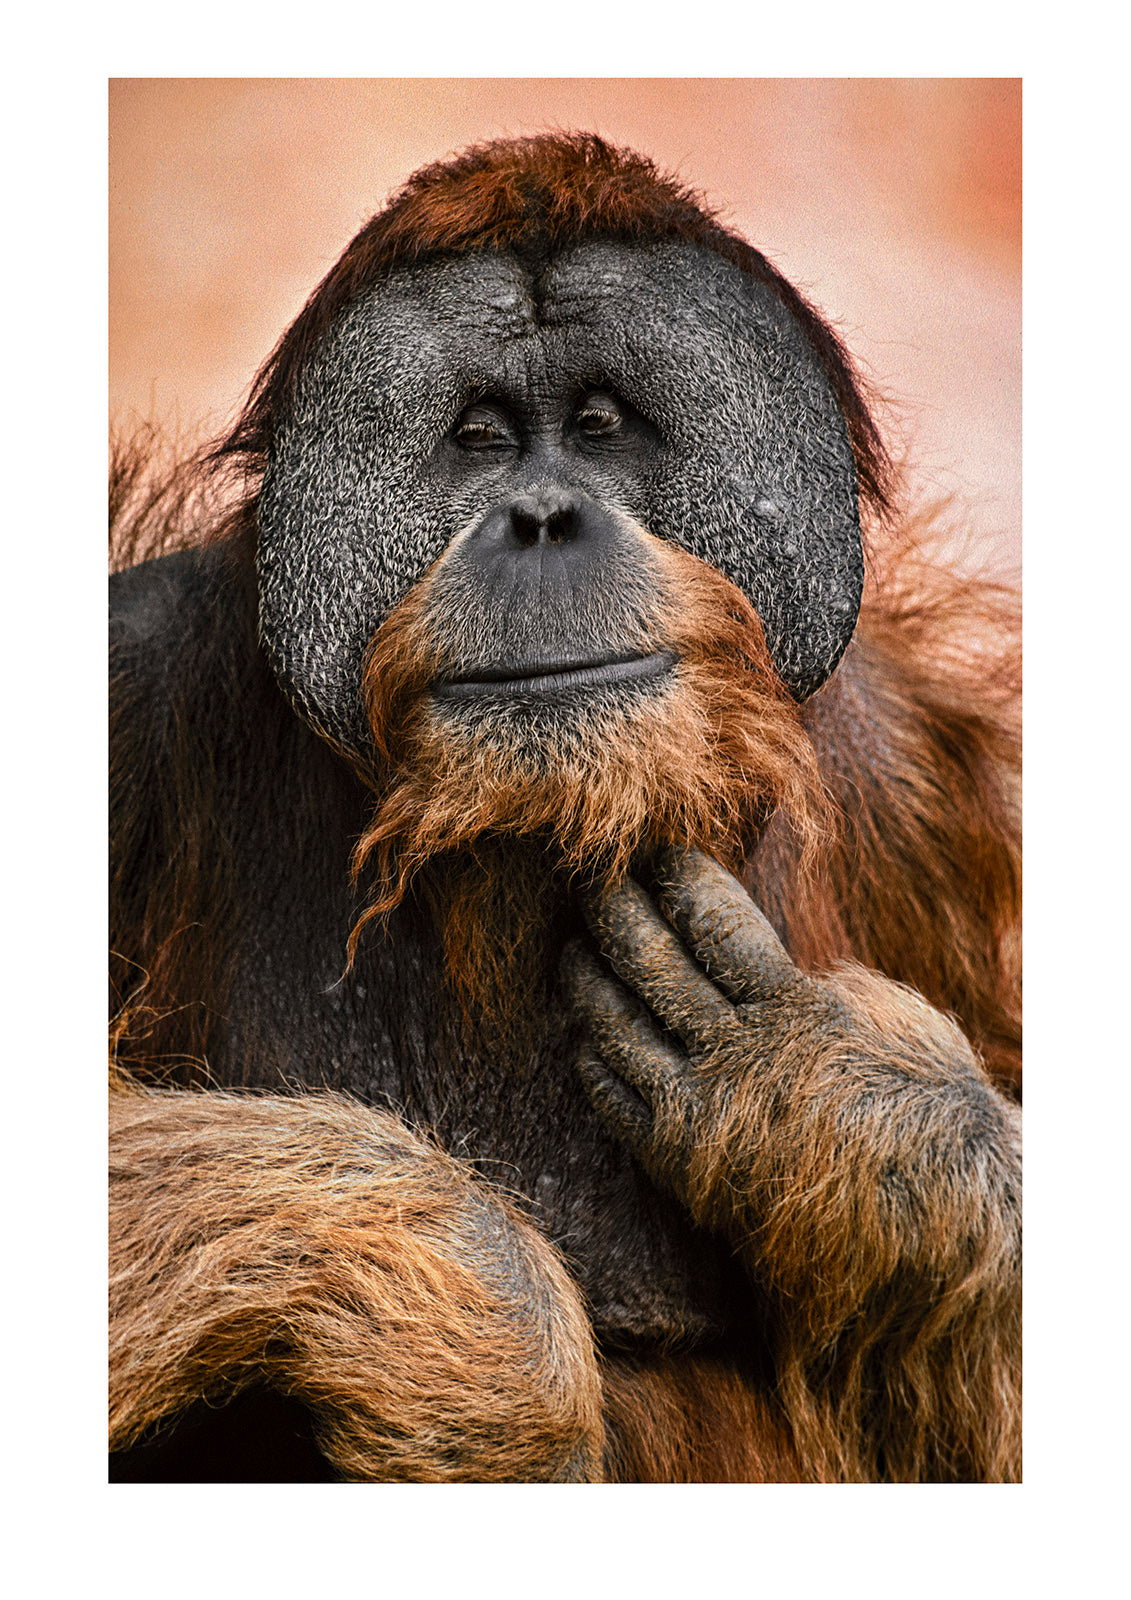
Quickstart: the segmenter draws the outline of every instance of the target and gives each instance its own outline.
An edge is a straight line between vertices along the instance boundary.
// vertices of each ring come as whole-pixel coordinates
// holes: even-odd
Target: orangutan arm
[[[594,905],[589,922],[601,955],[577,946],[567,955],[566,980],[592,1045],[580,1068],[591,1098],[657,1182],[673,1190],[700,1224],[727,1233],[777,1310],[777,1366],[781,1391],[808,1446],[827,1457],[832,1475],[898,1477],[930,1469],[938,1477],[1009,1477],[1017,1470],[1012,1401],[1019,1333],[1020,1189],[1018,1112],[995,1090],[960,1030],[914,992],[858,966],[844,965],[821,977],[802,974],[738,881],[700,853],[666,858],[651,897],[632,880]]]
[[[602,1441],[599,1385],[589,1322],[574,1286],[551,1246],[503,1200],[475,1180],[468,1169],[416,1136],[395,1118],[334,1095],[248,1096],[144,1090],[118,1081],[110,1097],[110,1446],[115,1452],[170,1435],[192,1406],[219,1406],[242,1391],[264,1390],[295,1399],[311,1414],[319,1448],[340,1477],[376,1481],[576,1481],[600,1477]]]

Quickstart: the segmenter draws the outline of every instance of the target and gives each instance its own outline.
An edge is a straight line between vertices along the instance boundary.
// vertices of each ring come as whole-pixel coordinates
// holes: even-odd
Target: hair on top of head
[[[799,323],[837,396],[851,439],[863,509],[880,521],[890,513],[893,467],[872,415],[866,389],[838,335],[760,252],[722,224],[704,198],[643,156],[588,133],[545,133],[530,137],[498,140],[474,146],[455,158],[424,166],[360,231],[316,290],[260,371],[239,421],[215,451],[214,460],[238,458],[254,472],[264,466],[276,423],[285,410],[298,373],[339,312],[394,269],[448,253],[480,249],[515,250],[536,269],[557,250],[588,237],[603,236],[639,244],[675,238],[712,250],[768,288]]]

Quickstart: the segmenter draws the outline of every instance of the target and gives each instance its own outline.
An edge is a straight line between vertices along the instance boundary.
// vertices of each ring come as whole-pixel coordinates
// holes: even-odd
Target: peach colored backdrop
[[[640,149],[700,189],[836,322],[892,403],[889,431],[911,450],[919,487],[958,494],[981,556],[1002,567],[1017,565],[1020,539],[1020,82],[1016,80],[431,79],[119,80],[110,83],[111,408],[122,421],[135,411],[189,431],[216,431],[240,400],[261,360],[356,229],[416,167],[476,140],[551,127],[591,130]]]

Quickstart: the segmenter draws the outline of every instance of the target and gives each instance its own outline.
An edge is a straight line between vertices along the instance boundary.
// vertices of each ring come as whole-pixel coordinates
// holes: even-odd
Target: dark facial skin
[[[468,676],[531,665],[613,666],[655,597],[637,541],[624,542],[632,525],[710,562],[752,599],[780,673],[800,698],[825,679],[852,635],[862,580],[855,475],[844,423],[830,388],[797,329],[771,295],[711,253],[675,243],[640,248],[595,240],[561,254],[536,278],[513,256],[485,251],[400,272],[349,310],[303,373],[290,417],[277,436],[260,509],[260,626],[271,665],[289,698],[317,727],[352,749],[366,744],[359,692],[364,651],[379,624],[437,560],[478,561],[478,578],[499,563],[500,586],[473,582],[457,602],[468,645]],[[517,628],[525,635],[515,660],[504,656]]]
[[[639,647],[640,624],[658,590],[647,542],[626,515],[607,509],[616,487],[642,482],[655,447],[654,431],[625,400],[605,390],[581,388],[543,372],[538,382],[516,390],[511,400],[484,397],[465,408],[438,450],[437,470],[448,473],[454,494],[480,483],[484,496],[499,498],[477,525],[457,536],[441,561],[439,603],[453,612],[478,619],[461,657],[435,686],[436,697],[450,707],[471,700],[529,700],[542,705],[593,689],[642,684],[671,672],[675,653]]]

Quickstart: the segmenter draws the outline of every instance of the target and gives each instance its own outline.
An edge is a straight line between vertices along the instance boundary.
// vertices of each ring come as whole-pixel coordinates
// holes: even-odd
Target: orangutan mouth
[[[495,696],[538,698],[553,696],[565,691],[583,690],[640,681],[664,676],[674,668],[677,658],[674,652],[665,650],[642,656],[636,655],[583,663],[543,663],[484,669],[475,676],[450,680],[434,685],[432,692],[438,699],[464,700]]]

